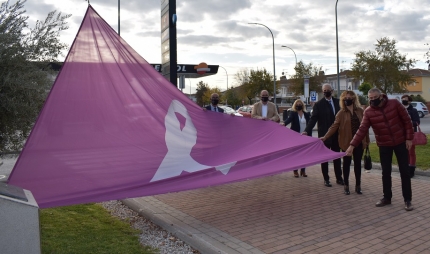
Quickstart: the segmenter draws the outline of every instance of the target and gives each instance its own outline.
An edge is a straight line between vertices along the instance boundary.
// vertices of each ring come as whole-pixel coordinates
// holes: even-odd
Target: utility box
[[[0,243],[1,249],[0,253],[5,254],[15,254],[19,253],[34,254],[41,254],[40,235],[39,208],[31,192],[15,186],[0,182]]]

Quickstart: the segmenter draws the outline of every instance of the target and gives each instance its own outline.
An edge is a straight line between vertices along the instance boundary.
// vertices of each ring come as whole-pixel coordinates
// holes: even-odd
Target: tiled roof
[[[430,72],[429,70],[419,69],[411,69],[408,71],[408,75],[409,74],[416,77],[425,76],[430,76]]]

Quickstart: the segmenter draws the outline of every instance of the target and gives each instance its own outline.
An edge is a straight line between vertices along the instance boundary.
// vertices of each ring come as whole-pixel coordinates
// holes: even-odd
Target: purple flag
[[[329,151],[319,139],[301,135],[275,123],[205,111],[185,96],[140,56],[89,6],[81,27],[27,142],[9,178],[9,183],[30,190],[41,208],[128,198],[180,191],[228,183],[265,176],[300,168],[341,157],[343,154]]]

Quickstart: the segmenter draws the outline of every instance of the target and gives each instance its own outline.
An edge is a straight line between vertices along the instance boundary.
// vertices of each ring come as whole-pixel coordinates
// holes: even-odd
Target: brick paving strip
[[[294,178],[291,172],[263,178],[190,191],[123,200],[125,204],[172,233],[203,253],[407,253],[430,253],[430,184],[429,177],[419,176],[412,179],[413,203],[415,210],[408,212],[403,209],[404,203],[401,193],[400,176],[393,171],[393,194],[392,205],[384,207],[375,207],[375,203],[382,197],[381,170],[374,170],[370,173],[362,173],[362,185],[363,195],[358,195],[354,192],[355,178],[351,168],[350,182],[351,196],[343,195],[343,186],[336,185],[332,168],[329,172],[333,187],[324,187],[319,165],[307,168],[308,178]]]

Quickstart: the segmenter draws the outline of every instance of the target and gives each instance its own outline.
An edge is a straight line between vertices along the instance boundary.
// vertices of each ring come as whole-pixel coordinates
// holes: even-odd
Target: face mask
[[[380,98],[376,98],[378,99],[370,100],[370,104],[371,106],[375,106],[375,107],[379,105],[381,101],[381,99]]]
[[[406,100],[402,100],[402,104],[406,106],[410,103]]]
[[[261,99],[263,102],[267,102],[269,98],[264,96],[265,97],[261,97]]]
[[[299,111],[303,109],[303,106],[302,105],[298,105],[294,108],[298,111]]]
[[[353,104],[353,100],[351,99],[345,99],[344,101],[346,106],[351,106]]]
[[[211,101],[213,105],[217,105],[219,103],[219,99],[212,99]]]
[[[325,91],[327,92],[323,92],[325,97],[329,98],[332,94],[332,92],[330,91]]]

